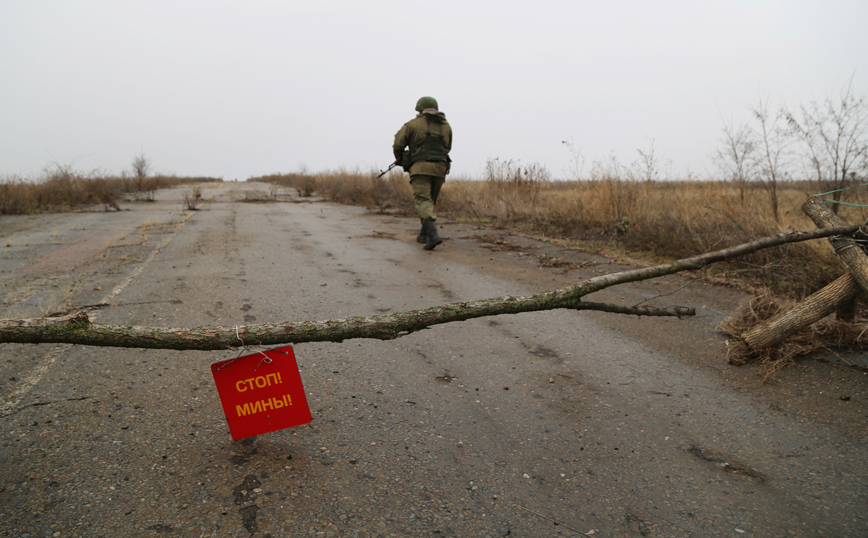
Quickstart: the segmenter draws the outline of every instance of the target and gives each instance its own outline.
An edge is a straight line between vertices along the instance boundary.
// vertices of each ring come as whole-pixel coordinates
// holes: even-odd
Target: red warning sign
[[[211,369],[232,437],[236,440],[308,423],[312,419],[292,347],[287,346],[211,364]]]

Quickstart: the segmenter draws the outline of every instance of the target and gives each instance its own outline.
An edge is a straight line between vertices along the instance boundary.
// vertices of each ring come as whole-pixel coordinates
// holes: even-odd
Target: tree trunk
[[[758,325],[746,332],[741,337],[751,351],[758,352],[774,348],[789,336],[811,325],[836,311],[840,305],[857,296],[861,291],[861,287],[851,275],[847,274],[839,278],[806,299],[796,307]]]
[[[835,253],[864,290],[868,293],[868,256],[851,237],[841,236],[830,236],[828,239],[832,246]],[[815,223],[820,228],[830,228],[844,225],[841,219],[826,206],[813,197],[802,205],[803,210]]]
[[[809,297],[796,307],[754,327],[742,335],[743,340],[751,350],[757,352],[773,348],[789,336],[838,311],[840,316],[847,317],[847,310],[858,297],[868,289],[868,257],[858,246],[852,238],[841,235],[830,235],[829,241],[849,272]],[[828,229],[844,225],[841,219],[817,199],[812,196],[801,208],[820,228]]]
[[[841,303],[836,310],[836,319],[843,322],[852,323],[855,319],[857,309],[858,295],[853,297],[849,300]]]

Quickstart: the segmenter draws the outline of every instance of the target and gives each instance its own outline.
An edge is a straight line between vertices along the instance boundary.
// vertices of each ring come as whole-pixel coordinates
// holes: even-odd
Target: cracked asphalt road
[[[838,360],[804,360],[761,385],[754,368],[727,365],[724,338],[713,329],[745,297],[738,292],[676,276],[604,290],[589,299],[615,303],[693,306],[694,318],[649,318],[564,310],[493,317],[443,325],[387,342],[364,340],[294,345],[314,422],[240,441],[231,440],[209,368],[212,362],[238,356],[238,352],[186,352],[57,345],[0,344],[0,536],[49,537],[487,536],[838,537],[868,535],[868,460],[865,453],[867,374]],[[0,317],[35,317],[87,307],[95,322],[180,327],[311,320],[378,314],[504,295],[525,295],[568,285],[588,276],[624,269],[607,260],[527,239],[443,221],[444,244],[429,253],[415,243],[416,221],[303,199],[257,204],[238,201],[261,184],[231,183],[206,186],[201,211],[183,213],[182,190],[160,191],[157,203],[124,203],[124,210],[0,218]]]

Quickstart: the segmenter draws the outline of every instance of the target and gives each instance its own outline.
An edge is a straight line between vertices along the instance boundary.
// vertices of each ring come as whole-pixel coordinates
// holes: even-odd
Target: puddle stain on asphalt
[[[255,533],[257,529],[257,523],[256,519],[259,508],[254,502],[258,495],[257,490],[263,485],[255,475],[249,475],[245,477],[244,481],[233,489],[233,494],[235,498],[235,505],[243,505],[239,510],[242,520],[242,525],[251,535]]]
[[[255,448],[249,452],[245,454],[238,454],[234,455],[230,458],[230,462],[235,465],[243,465],[249,462],[250,458],[256,454],[257,454],[257,449]]]
[[[239,510],[242,517],[242,526],[252,534],[257,530],[256,516],[259,510],[259,507],[255,505],[250,505]]]

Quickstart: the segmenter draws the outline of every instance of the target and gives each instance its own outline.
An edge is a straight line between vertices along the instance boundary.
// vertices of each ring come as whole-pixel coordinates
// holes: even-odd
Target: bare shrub
[[[809,174],[813,176],[823,191],[830,191],[835,202],[841,201],[844,189],[862,179],[868,171],[868,98],[853,94],[852,78],[842,88],[837,97],[828,96],[821,102],[813,101],[802,105],[794,112],[784,109],[782,113],[790,129],[790,134],[801,146],[804,165]],[[837,214],[840,206],[835,204],[831,207]]]
[[[132,193],[135,199],[139,201],[144,201],[151,202],[155,201],[158,182],[156,178],[152,178],[141,176],[137,176],[135,179]]]
[[[498,158],[489,158],[486,163],[485,174],[485,180],[494,183],[504,184],[507,183],[517,186],[526,185],[537,185],[551,180],[550,174],[546,168],[538,163],[532,163],[528,165],[521,166],[519,161],[509,160],[502,160]]]
[[[186,210],[194,211],[197,210],[202,200],[202,191],[200,185],[194,185],[191,190],[184,193],[183,201],[183,205]]]
[[[756,130],[758,143],[757,158],[757,172],[767,191],[775,220],[780,221],[780,206],[779,191],[783,182],[791,179],[792,173],[792,156],[790,149],[792,142],[786,130],[783,113],[774,114],[769,110],[768,101],[759,100],[757,105],[751,109],[754,119],[759,124]]]
[[[34,190],[34,186],[18,176],[11,176],[3,179],[0,183],[0,214],[15,214],[30,213],[32,209],[33,203],[32,191]]]
[[[110,181],[98,179],[85,179],[85,184],[90,192],[87,197],[98,201],[103,204],[105,210],[113,209],[120,212],[120,207],[117,201],[120,191],[115,183]]]
[[[311,197],[317,190],[317,176],[308,174],[305,167],[301,173],[290,173],[286,174],[280,173],[276,173],[263,176],[251,177],[246,181],[255,182],[263,182],[282,187],[295,189],[301,197]]]
[[[392,201],[394,197],[390,191],[390,179],[385,176],[374,175],[371,180],[371,185],[368,191],[372,205],[379,213],[384,213],[392,207]]]
[[[527,220],[534,207],[537,203],[543,186],[551,180],[551,175],[545,167],[537,163],[522,166],[519,161],[489,158],[486,163],[484,179],[487,185],[483,198],[479,202],[493,209],[487,217],[506,223]]]
[[[305,175],[301,176],[297,182],[296,187],[298,191],[300,196],[305,197],[309,197],[313,195],[316,191],[317,185],[317,181],[316,177],[312,176]]]
[[[828,192],[836,203],[832,206],[833,212],[838,212],[843,199],[849,196],[851,187],[864,179],[868,169],[868,98],[853,94],[852,79],[841,88],[838,96],[828,96],[823,100],[800,105],[793,110],[785,106],[774,112],[769,108],[768,101],[760,99],[756,105],[750,108],[751,121],[736,125],[731,122],[724,125],[718,148],[713,157],[724,178],[738,184],[742,202],[750,194],[754,184],[759,183],[765,188],[775,219],[781,221],[779,191],[783,183],[795,177],[814,180],[814,192]]]
[[[562,143],[568,150],[570,154],[570,160],[567,169],[565,170],[566,178],[572,180],[579,181],[584,179],[584,171],[585,159],[581,149],[577,147],[572,139],[562,141]]]
[[[131,164],[133,171],[136,177],[140,178],[144,178],[148,176],[151,169],[151,163],[149,158],[147,158],[143,151],[139,155],[135,156]]]
[[[644,181],[660,181],[661,163],[656,151],[656,141],[650,138],[648,150],[636,149],[639,155],[639,159],[633,162],[630,170],[632,179]]]
[[[277,184],[271,184],[269,187],[268,196],[271,201],[277,201],[279,197],[280,190],[280,186]]]
[[[330,200],[338,202],[364,206],[383,212],[389,210],[403,211],[407,209],[412,210],[412,200],[405,175],[399,172],[376,178],[374,174],[357,169],[351,170],[342,168],[335,171],[325,172],[313,175],[296,173],[288,174],[273,174],[251,178],[247,181],[264,182],[296,189],[301,197],[309,197],[317,193]]]
[[[412,212],[413,204],[408,180],[409,177],[401,173],[391,173],[377,179],[376,173],[342,169],[336,172],[317,175],[319,190],[328,199],[339,202],[360,205],[383,212],[388,209],[392,209],[407,213]]]

